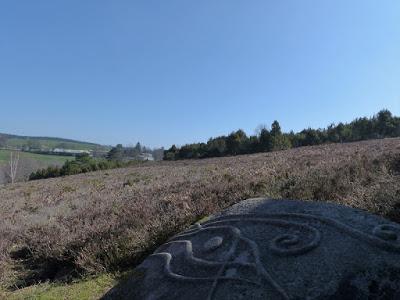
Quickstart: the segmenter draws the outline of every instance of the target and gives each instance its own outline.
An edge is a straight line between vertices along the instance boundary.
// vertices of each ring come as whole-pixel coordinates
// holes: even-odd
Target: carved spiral
[[[379,238],[388,241],[394,241],[399,240],[400,232],[400,226],[398,226],[390,224],[382,224],[374,227],[373,232],[374,235]]]
[[[305,242],[299,234],[291,234],[287,233],[279,235],[272,240],[269,247],[274,254],[287,256],[288,255],[296,255],[303,254],[317,247],[320,241],[321,237],[321,233],[316,229],[310,226],[304,226],[311,234],[311,239]]]

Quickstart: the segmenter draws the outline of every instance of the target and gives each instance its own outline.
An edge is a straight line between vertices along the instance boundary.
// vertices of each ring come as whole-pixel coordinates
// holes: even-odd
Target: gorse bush
[[[325,129],[315,129],[309,128],[296,133],[292,132],[288,133],[282,133],[278,120],[273,122],[270,130],[265,127],[261,129],[257,135],[248,137],[243,130],[239,130],[228,135],[209,139],[208,143],[197,143],[185,145],[179,148],[174,145],[169,149],[164,152],[164,160],[172,160],[198,158],[214,157],[261,152],[267,152],[287,149],[296,147],[317,145],[329,143],[350,142],[371,139],[400,136],[400,118],[392,115],[390,111],[386,110],[382,110],[371,118],[359,118],[347,124],[341,123],[337,125],[332,124]]]

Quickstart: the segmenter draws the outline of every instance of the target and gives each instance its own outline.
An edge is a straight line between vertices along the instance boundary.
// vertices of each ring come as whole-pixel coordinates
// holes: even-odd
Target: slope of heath
[[[159,244],[178,231],[203,217],[221,210],[243,199],[254,197],[291,198],[310,200],[330,201],[367,210],[400,222],[400,139],[395,138],[344,144],[335,144],[300,148],[283,151],[211,159],[148,163],[128,168],[102,171],[66,177],[8,185],[0,189],[0,284],[5,288],[22,287],[41,281],[72,278],[81,275],[98,274],[134,266]]]

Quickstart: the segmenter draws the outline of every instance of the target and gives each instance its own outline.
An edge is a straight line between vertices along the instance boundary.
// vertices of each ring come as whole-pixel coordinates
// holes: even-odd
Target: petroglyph
[[[400,288],[400,225],[390,222],[378,217],[337,205],[294,201],[276,200],[252,200],[233,207],[226,212],[201,224],[196,224],[187,230],[173,237],[166,243],[161,246],[138,267],[147,276],[137,282],[132,294],[134,299],[267,299],[335,299],[350,290],[354,298],[372,295],[378,299],[380,294],[385,300],[387,287],[385,282],[390,280],[390,287]],[[379,282],[378,287],[371,291],[371,282]],[[379,274],[388,274],[387,280]],[[389,265],[391,272],[386,271]]]

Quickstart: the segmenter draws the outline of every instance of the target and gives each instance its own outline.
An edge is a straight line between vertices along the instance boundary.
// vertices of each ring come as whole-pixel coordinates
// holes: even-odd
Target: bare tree
[[[13,182],[14,184],[17,174],[19,159],[19,152],[15,151],[11,151],[10,153],[9,170],[9,176],[12,184]]]
[[[261,134],[262,130],[266,129],[269,130],[269,126],[265,124],[261,124],[259,125],[258,125],[254,131],[255,135],[259,136]]]

